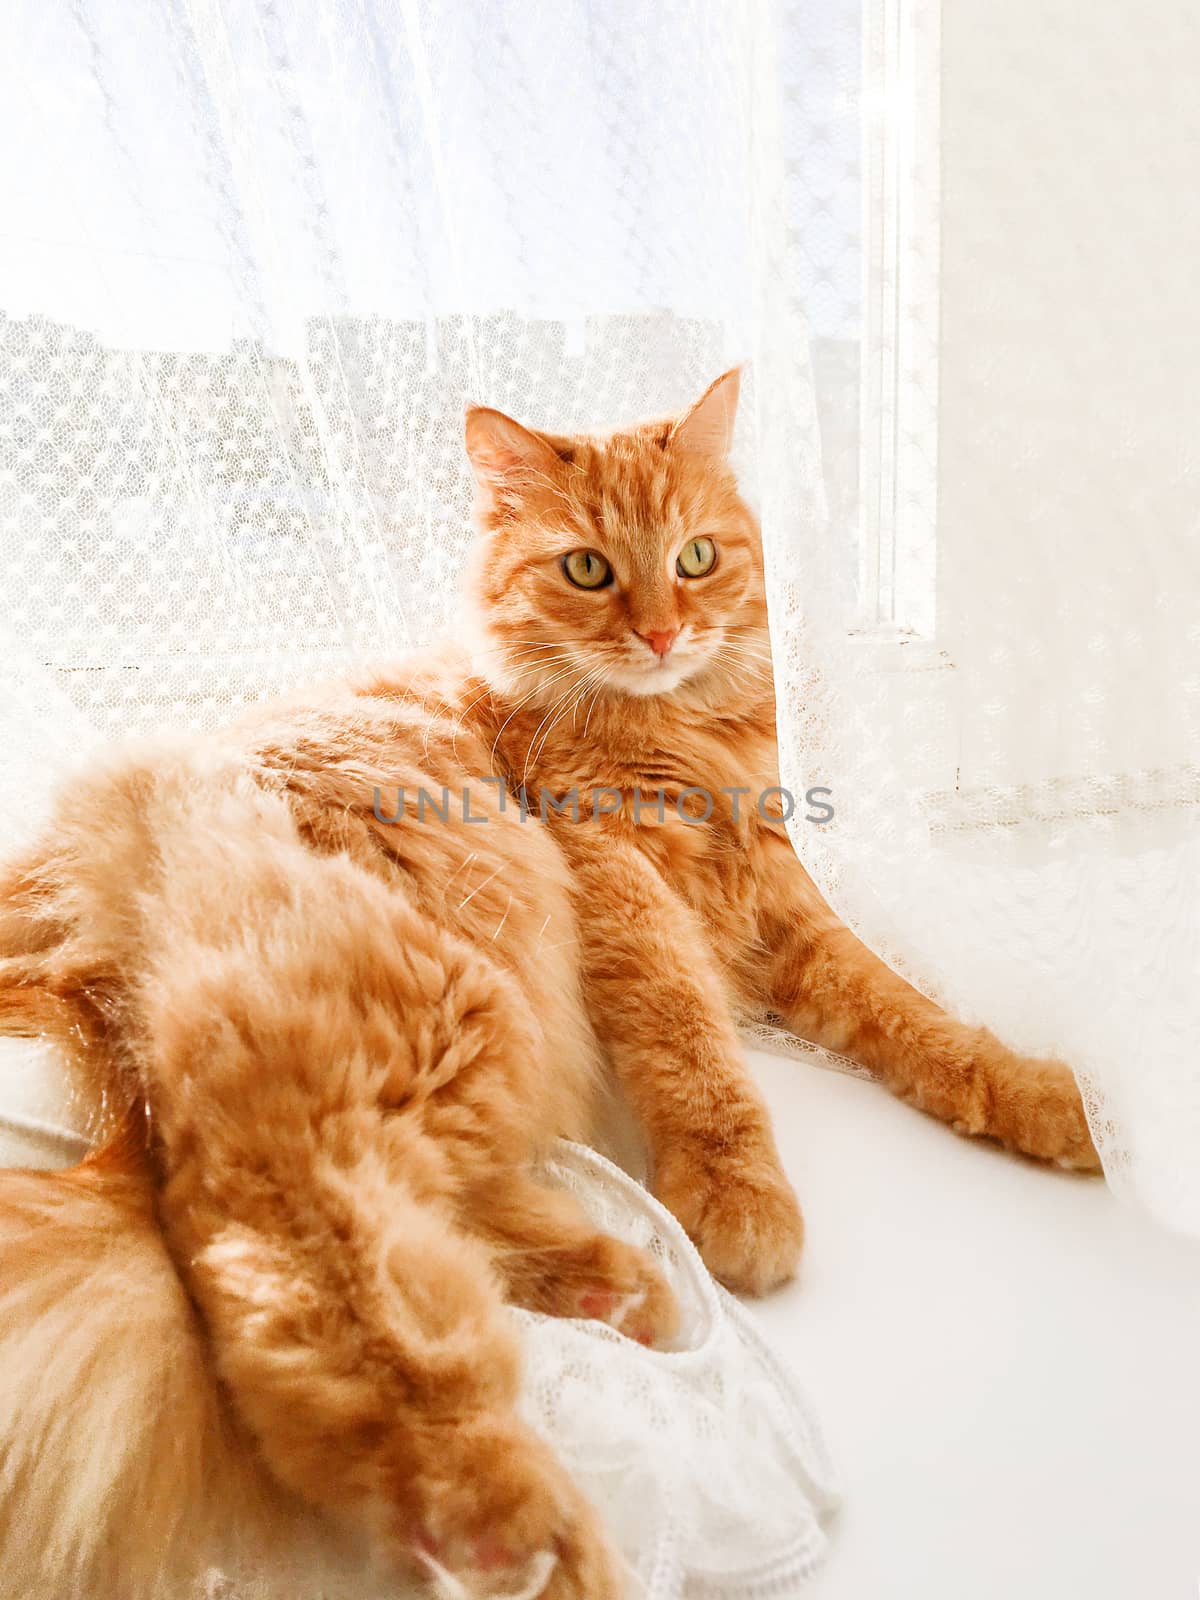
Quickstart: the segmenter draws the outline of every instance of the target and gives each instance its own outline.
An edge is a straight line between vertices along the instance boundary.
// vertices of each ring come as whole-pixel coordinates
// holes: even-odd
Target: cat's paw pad
[[[607,1286],[598,1284],[584,1290],[579,1299],[579,1312],[585,1318],[603,1321],[630,1339],[649,1347],[663,1346],[668,1343],[678,1324],[678,1309],[673,1295],[665,1283],[660,1281],[623,1293],[615,1293]]]
[[[648,1254],[619,1240],[605,1240],[609,1246],[604,1277],[585,1285],[578,1301],[582,1315],[604,1321],[629,1338],[649,1347],[666,1346],[679,1326],[679,1308],[670,1285]]]
[[[803,1218],[793,1190],[780,1172],[751,1175],[726,1172],[719,1175],[676,1173],[659,1189],[659,1196],[686,1229],[712,1275],[733,1291],[761,1295],[793,1278],[797,1267],[804,1239]]]
[[[607,1323],[625,1336],[647,1346],[667,1346],[678,1327],[678,1306],[674,1292],[648,1254],[615,1238],[605,1238],[605,1249],[597,1266],[601,1269],[590,1282],[582,1283],[576,1302],[576,1315]]]
[[[480,1419],[439,1427],[440,1445],[421,1486],[424,1504],[417,1534],[409,1540],[410,1565],[421,1571],[441,1596],[479,1600],[618,1600],[622,1593],[619,1560],[604,1536],[598,1516],[545,1444],[518,1422]]]
[[[557,1551],[549,1549],[524,1557],[516,1555],[489,1533],[470,1547],[457,1546],[448,1550],[429,1539],[417,1545],[417,1561],[438,1600],[491,1600],[534,1600],[545,1595],[558,1560]]]
[[[672,1289],[649,1253],[609,1235],[598,1234],[584,1244],[558,1256],[553,1271],[548,1271],[541,1287],[537,1307],[551,1314],[603,1321],[631,1339],[648,1346],[666,1346],[678,1328],[679,1310]]]

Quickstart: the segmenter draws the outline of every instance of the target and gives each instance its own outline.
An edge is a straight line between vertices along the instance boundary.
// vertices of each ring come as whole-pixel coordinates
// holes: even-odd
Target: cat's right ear
[[[472,405],[467,408],[465,420],[465,443],[478,488],[477,511],[495,511],[516,508],[530,484],[543,479],[560,460],[553,448],[543,439],[507,415],[491,408]]]

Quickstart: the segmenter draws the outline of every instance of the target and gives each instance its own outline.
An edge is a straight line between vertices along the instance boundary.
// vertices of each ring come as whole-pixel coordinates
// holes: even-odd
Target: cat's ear
[[[668,444],[692,454],[722,459],[728,454],[732,441],[740,384],[741,368],[736,366],[714,381],[697,401],[674,422],[668,437]]]
[[[552,446],[536,434],[505,414],[491,408],[472,405],[467,408],[465,420],[465,444],[480,493],[480,508],[489,509],[517,503],[523,486],[544,476],[560,460]]]

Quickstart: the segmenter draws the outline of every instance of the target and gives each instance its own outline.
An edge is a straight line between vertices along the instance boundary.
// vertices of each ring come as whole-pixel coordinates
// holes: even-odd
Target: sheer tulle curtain
[[[10,468],[3,516],[9,605],[18,633],[95,721],[115,731],[172,720],[211,723],[243,697],[360,652],[376,655],[422,640],[447,620],[467,532],[470,495],[461,450],[461,408],[468,397],[544,422],[594,424],[677,404],[759,340],[768,259],[781,282],[782,172],[769,108],[779,102],[768,7],[563,3],[510,6],[329,0],[49,4],[27,2],[5,69],[6,140],[28,154],[5,165],[2,355]],[[815,445],[810,388],[798,377],[789,458],[811,476]],[[789,373],[802,371],[803,338],[772,315],[769,325]]]
[[[983,249],[995,233],[952,164],[963,121],[943,126],[945,303],[941,441],[932,411],[937,313],[936,251],[929,230],[890,229],[888,181],[859,184],[863,130],[908,155],[931,131],[932,86],[908,70],[859,86],[859,36],[869,66],[879,7],[853,0],[465,3],[460,0],[161,0],[17,1],[1,69],[0,542],[6,840],[35,824],[49,782],[96,739],[166,725],[214,726],[248,699],[417,643],[451,619],[471,500],[460,448],[461,405],[470,397],[548,425],[601,425],[678,406],[736,359],[751,363],[736,449],[763,520],[779,676],[784,782],[831,787],[837,818],[823,830],[797,821],[797,844],[844,916],[918,983],[1029,1048],[1060,1050],[1082,1069],[1109,1175],[1168,1221],[1200,1231],[1200,1083],[1193,1040],[1200,940],[1196,815],[1197,653],[1194,550],[1183,496],[1160,492],[1130,465],[1106,482],[1084,447],[1086,374],[1062,378],[1053,343],[1076,335],[1048,318],[1036,343],[1042,409],[1067,461],[1066,479],[1006,477],[995,464],[1022,454],[998,422],[981,441],[969,429],[998,380],[995,360],[973,360],[972,286],[1012,276]],[[858,541],[876,470],[867,444],[898,381],[911,391],[893,451],[940,479],[940,514],[897,543],[920,591],[909,633],[879,625],[877,545]],[[895,300],[901,283],[910,321],[878,332],[859,311]],[[866,372],[844,384],[829,376],[862,334]],[[1011,348],[1037,328],[1006,300]],[[889,42],[903,63],[926,59],[917,34]],[[904,8],[905,27],[928,29],[933,7]]]
[[[942,6],[936,561],[933,638],[917,648],[847,638],[804,549],[790,596],[775,595],[791,693],[783,713],[793,759],[839,788],[839,827],[810,836],[808,856],[844,914],[917,983],[1026,1049],[1059,1053],[1077,1068],[1110,1183],[1168,1225],[1200,1235],[1200,807],[1200,391],[1194,383],[1200,321],[1191,262],[1200,248],[1200,219],[1190,202],[1200,118],[1184,64],[1200,60],[1200,21],[1186,5],[1167,5],[1147,38],[1119,0],[1079,7],[1018,2],[1002,8]],[[778,557],[780,524],[766,530]]]
[[[480,400],[546,426],[600,426],[680,407],[737,359],[753,361],[741,448],[750,484],[771,460],[771,497],[791,529],[821,518],[818,429],[790,245],[783,119],[788,107],[775,7],[677,0],[647,8],[630,0],[540,0],[519,6],[446,0],[161,1],[17,0],[0,69],[0,123],[10,155],[0,180],[0,533],[5,849],[38,823],[54,780],[101,739],[168,726],[214,727],[248,701],[418,644],[452,621],[472,498],[460,437],[464,402]]]

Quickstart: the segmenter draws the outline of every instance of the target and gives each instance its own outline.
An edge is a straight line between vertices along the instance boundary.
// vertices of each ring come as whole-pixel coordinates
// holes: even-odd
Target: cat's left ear
[[[726,458],[732,442],[740,386],[741,368],[736,366],[714,381],[697,401],[676,420],[669,433],[668,443],[689,453],[719,459]]]

